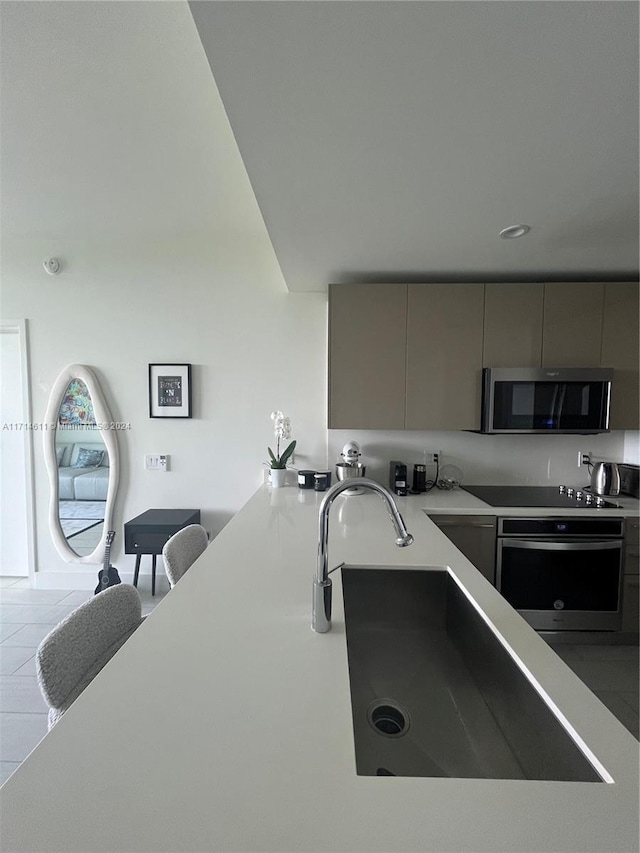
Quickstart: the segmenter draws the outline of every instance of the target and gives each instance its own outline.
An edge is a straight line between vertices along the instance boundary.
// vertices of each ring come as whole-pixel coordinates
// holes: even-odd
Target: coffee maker
[[[406,496],[408,493],[408,484],[407,479],[408,475],[407,470],[407,465],[399,461],[390,461],[390,477],[389,481],[391,491],[399,496]]]

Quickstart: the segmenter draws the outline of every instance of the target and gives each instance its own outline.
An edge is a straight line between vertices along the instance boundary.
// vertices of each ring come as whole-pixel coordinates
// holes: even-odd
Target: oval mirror
[[[119,477],[119,460],[116,430],[110,428],[112,420],[98,380],[87,366],[75,364],[67,366],[58,376],[50,395],[46,417],[47,428],[44,433],[44,453],[50,484],[49,526],[53,541],[61,557],[67,562],[102,563],[107,532],[112,528],[112,518]]]

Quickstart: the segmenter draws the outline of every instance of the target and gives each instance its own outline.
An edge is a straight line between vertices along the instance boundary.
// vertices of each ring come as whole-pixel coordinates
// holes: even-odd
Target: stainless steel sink
[[[357,771],[359,775],[558,780],[600,782],[604,781],[550,708],[447,571],[437,570],[342,567],[342,577]]]

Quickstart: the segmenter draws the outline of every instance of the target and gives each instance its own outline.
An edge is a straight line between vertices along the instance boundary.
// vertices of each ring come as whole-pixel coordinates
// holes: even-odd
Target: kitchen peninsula
[[[333,629],[322,636],[310,630],[311,589],[316,557],[318,509],[323,495],[310,491],[262,486],[3,787],[1,796],[2,820],[0,846],[3,851],[276,851],[557,851],[631,853],[638,850],[638,743],[437,528],[424,511],[477,512],[487,505],[459,491],[397,499],[414,544],[409,548],[397,549],[384,504],[377,495],[339,496],[330,512],[330,563],[447,567],[606,771],[608,783],[441,778],[369,777],[356,775],[340,572],[334,572]],[[621,512],[637,514],[637,500]]]

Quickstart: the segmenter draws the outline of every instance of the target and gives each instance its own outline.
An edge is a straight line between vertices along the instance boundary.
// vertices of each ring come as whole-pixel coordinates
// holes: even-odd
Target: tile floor
[[[636,738],[639,739],[639,645],[584,645],[558,644],[552,646],[556,652],[574,672],[595,694]]]
[[[44,590],[31,589],[27,578],[0,577],[0,785],[4,782],[27,756],[47,732],[47,707],[41,695],[37,682],[35,668],[35,653],[40,642],[53,627],[80,604],[92,597],[94,591]],[[147,615],[170,589],[165,575],[159,571],[156,578],[156,595],[152,598],[150,590],[150,577],[141,577],[139,589],[143,615]]]
[[[41,696],[35,674],[35,652],[40,641],[57,623],[75,608],[93,595],[92,591],[32,590],[26,579],[0,577],[0,785],[8,778],[47,732],[47,708]],[[637,646],[557,645],[553,647],[568,665],[635,736],[639,737],[639,658]],[[143,614],[148,614],[169,590],[168,580],[158,572],[155,598],[150,594],[150,578],[142,578],[139,590],[143,604]]]

